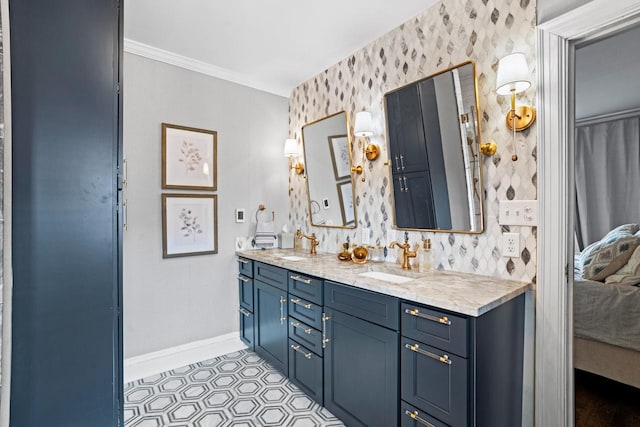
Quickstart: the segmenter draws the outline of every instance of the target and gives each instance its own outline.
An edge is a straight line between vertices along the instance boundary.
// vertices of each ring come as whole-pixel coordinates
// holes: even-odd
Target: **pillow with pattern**
[[[619,270],[605,279],[605,284],[618,284],[635,285],[640,283],[640,245],[634,251],[627,263]]]
[[[620,269],[627,263],[633,252],[640,244],[640,236],[636,236],[640,228],[637,224],[626,224],[615,228],[599,241],[587,246],[578,257],[582,273],[582,278],[586,280],[603,281],[607,277]]]

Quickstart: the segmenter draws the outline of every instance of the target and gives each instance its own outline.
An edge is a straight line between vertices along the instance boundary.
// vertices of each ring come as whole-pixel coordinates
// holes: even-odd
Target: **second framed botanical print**
[[[217,242],[217,195],[193,194],[162,194],[162,216],[163,258],[210,254],[218,253]]]
[[[217,191],[217,132],[213,131],[162,123],[162,188],[171,189],[206,190]]]

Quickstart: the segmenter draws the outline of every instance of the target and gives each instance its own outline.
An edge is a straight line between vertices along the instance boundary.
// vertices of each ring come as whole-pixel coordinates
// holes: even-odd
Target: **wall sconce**
[[[502,96],[511,95],[511,100],[510,109],[506,117],[506,123],[508,128],[514,132],[513,136],[514,152],[512,156],[513,161],[517,160],[515,141],[515,132],[527,129],[532,125],[536,118],[536,112],[535,108],[527,105],[515,106],[515,95],[528,89],[531,85],[526,57],[523,53],[518,52],[510,54],[500,59],[498,66],[496,84],[496,93]]]
[[[355,114],[354,135],[357,137],[361,137],[365,139],[363,143],[363,164],[365,156],[370,161],[377,159],[381,150],[378,145],[369,143],[368,138],[374,134],[373,129],[371,113],[366,111],[362,111]],[[357,166],[352,166],[350,171],[360,174],[364,173],[362,164]]]
[[[284,147],[284,156],[289,158],[289,170],[295,170],[296,174],[300,175],[300,174],[304,173],[304,164],[299,161],[294,162],[294,157],[299,157],[300,153],[298,142],[296,139],[286,139]]]

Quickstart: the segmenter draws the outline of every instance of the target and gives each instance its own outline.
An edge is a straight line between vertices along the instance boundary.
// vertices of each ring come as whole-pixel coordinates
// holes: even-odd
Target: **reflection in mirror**
[[[474,63],[467,62],[385,94],[391,178],[393,183],[393,197],[395,224],[398,228],[454,232],[479,233],[483,231],[483,189],[481,165],[479,155],[480,134]]]
[[[343,111],[303,126],[302,132],[309,201],[309,209],[312,225],[317,226],[355,228],[356,224],[353,183],[351,173],[351,147],[347,121],[347,114]]]

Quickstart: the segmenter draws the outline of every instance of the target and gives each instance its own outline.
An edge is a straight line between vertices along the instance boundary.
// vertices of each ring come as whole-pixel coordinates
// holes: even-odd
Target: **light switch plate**
[[[537,226],[538,220],[537,200],[500,200],[499,219],[499,225],[505,225]]]
[[[519,257],[520,251],[520,235],[517,233],[502,233],[502,249],[503,257],[515,258]]]

